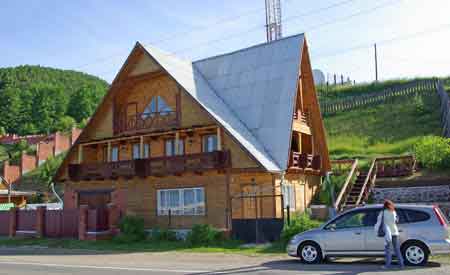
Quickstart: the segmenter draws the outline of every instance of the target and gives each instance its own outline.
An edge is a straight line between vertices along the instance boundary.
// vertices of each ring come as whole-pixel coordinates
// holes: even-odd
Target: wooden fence
[[[381,91],[371,93],[363,95],[348,97],[330,102],[325,103],[321,103],[321,110],[323,115],[328,115],[365,106],[373,106],[385,103],[393,98],[401,96],[414,96],[420,93],[429,92],[435,92],[437,85],[437,81],[433,79],[429,80],[419,80],[408,83],[387,88]]]
[[[441,121],[443,131],[442,132],[442,136],[449,138],[450,138],[450,98],[448,94],[444,89],[442,81],[439,81],[437,87],[437,91],[440,99],[440,103]]]

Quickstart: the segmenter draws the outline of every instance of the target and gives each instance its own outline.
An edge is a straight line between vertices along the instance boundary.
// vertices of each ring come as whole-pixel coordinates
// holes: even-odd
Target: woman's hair
[[[393,211],[395,210],[395,206],[393,202],[390,200],[385,200],[384,203],[384,208]]]

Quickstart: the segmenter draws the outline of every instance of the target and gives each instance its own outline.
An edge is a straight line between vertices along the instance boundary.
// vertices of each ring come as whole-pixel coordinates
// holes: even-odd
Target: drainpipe
[[[333,172],[329,171],[327,173],[326,171],[325,180],[326,184],[329,185],[328,187],[330,190],[331,203],[332,205],[333,206],[329,207],[329,216],[331,217],[335,217],[337,213],[336,214],[336,210],[334,207],[336,199],[335,197],[335,193],[334,186],[331,181],[331,177],[330,177],[332,173]]]
[[[61,204],[63,207],[64,202],[63,201],[56,191],[54,187],[54,183],[52,181],[50,185],[51,187],[51,189],[55,196]]]

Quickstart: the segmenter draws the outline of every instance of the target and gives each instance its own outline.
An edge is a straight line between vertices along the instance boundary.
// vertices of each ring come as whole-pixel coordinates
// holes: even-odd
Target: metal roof
[[[286,169],[288,161],[288,156],[293,114],[299,74],[301,55],[305,35],[301,34],[272,42],[255,46],[232,53],[196,61],[194,65],[211,85],[221,99],[232,109],[251,132],[262,144],[281,169]]]
[[[247,48],[234,52],[193,62],[182,60],[177,57],[150,46],[142,46],[155,61],[165,70],[202,106],[269,171],[281,171],[287,168],[293,112],[304,36],[302,34]]]

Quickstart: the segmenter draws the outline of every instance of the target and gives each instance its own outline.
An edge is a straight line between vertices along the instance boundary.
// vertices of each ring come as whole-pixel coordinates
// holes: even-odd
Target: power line
[[[193,29],[187,32],[180,32],[174,33],[162,39],[157,40],[146,43],[142,43],[145,45],[152,44],[158,44],[172,40],[181,36],[186,36],[196,32],[203,31],[211,28],[218,25],[235,21],[245,16],[259,12],[264,11],[263,7],[258,9],[252,10],[242,14],[229,17],[220,20],[210,24]],[[227,40],[247,34],[260,29],[266,27],[258,24],[243,32],[232,34],[228,36],[221,38],[213,40],[203,42],[203,43],[179,50],[175,51],[175,53],[182,53],[200,46],[207,44],[212,44]],[[291,20],[315,14],[328,10],[332,8],[338,7],[348,3],[356,1],[357,0],[343,0],[325,7],[312,10],[308,12],[302,13],[298,15],[289,17],[281,21],[286,22],[291,21]],[[76,66],[74,69],[78,69],[94,64],[102,63],[106,62],[111,58],[122,54],[129,49],[119,51],[106,57],[103,57],[91,62]]]

